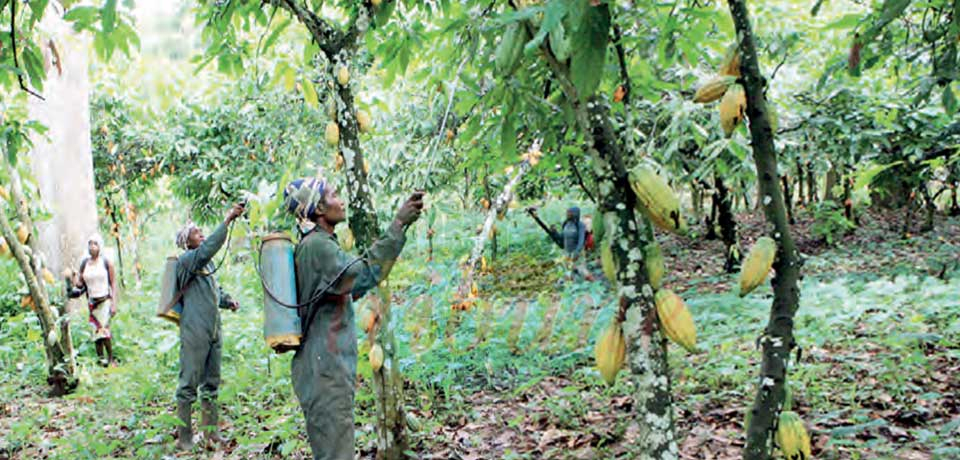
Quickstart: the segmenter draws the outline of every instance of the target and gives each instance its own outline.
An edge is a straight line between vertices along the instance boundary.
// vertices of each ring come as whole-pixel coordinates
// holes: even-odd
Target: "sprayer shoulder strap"
[[[342,276],[351,263],[337,274],[331,282],[325,285],[321,280],[306,299],[314,300],[303,307],[298,308],[298,313],[301,323],[301,343],[305,342],[311,325],[316,316],[321,303],[325,300],[329,300],[331,298],[325,295],[336,283]],[[302,237],[295,248],[294,255],[294,273],[298,273],[296,265],[297,255],[303,243],[310,234],[314,233],[313,229]],[[340,297],[345,297],[351,294],[341,294]],[[341,302],[345,299],[337,299]]]
[[[168,303],[164,308],[164,312],[168,312],[176,305],[181,301],[186,291],[191,285],[197,275],[195,272],[190,272],[190,274],[186,281]],[[178,268],[180,265],[180,261],[178,257],[177,262]]]

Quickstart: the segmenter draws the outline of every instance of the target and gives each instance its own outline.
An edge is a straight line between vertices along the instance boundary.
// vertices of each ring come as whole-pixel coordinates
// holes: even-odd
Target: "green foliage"
[[[833,245],[838,239],[851,230],[856,226],[844,215],[844,208],[839,204],[831,200],[824,200],[814,205],[812,210],[814,221],[811,231],[814,236],[824,241],[829,245]]]
[[[235,202],[253,194],[269,201],[283,185],[281,179],[291,173],[306,174],[320,166],[331,166],[332,161],[317,155],[316,133],[322,132],[324,123],[320,113],[305,106],[301,99],[281,91],[259,92],[251,82],[240,82],[214,105],[205,100],[185,101],[177,108],[164,114],[151,113],[139,114],[129,98],[105,96],[94,100],[92,131],[97,188],[105,192],[100,198],[121,203],[128,199],[148,204],[157,202],[150,198],[158,179],[167,175],[172,178],[171,187],[175,194],[189,204],[195,219],[206,221],[218,218],[228,202]]]

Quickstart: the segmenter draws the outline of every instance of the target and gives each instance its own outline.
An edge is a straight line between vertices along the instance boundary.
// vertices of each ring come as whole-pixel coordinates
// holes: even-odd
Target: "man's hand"
[[[396,219],[402,225],[407,226],[416,221],[420,216],[424,205],[423,200],[424,191],[417,191],[412,194],[401,207],[397,214]]]
[[[229,223],[237,218],[242,215],[245,210],[244,203],[238,203],[233,205],[233,206],[228,212],[226,216],[226,222]]]

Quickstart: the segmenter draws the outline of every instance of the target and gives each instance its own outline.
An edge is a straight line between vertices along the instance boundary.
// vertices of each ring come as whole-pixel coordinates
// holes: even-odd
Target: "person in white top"
[[[71,297],[77,297],[86,292],[90,312],[89,321],[94,326],[94,338],[98,357],[102,366],[114,365],[112,342],[112,337],[109,324],[111,319],[116,313],[116,279],[114,267],[106,257],[101,254],[102,238],[98,235],[93,235],[88,242],[88,257],[84,258],[74,279],[74,285],[78,288],[71,293]]]

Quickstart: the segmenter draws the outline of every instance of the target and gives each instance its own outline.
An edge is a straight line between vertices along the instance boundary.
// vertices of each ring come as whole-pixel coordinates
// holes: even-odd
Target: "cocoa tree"
[[[756,398],[751,409],[751,420],[747,430],[747,442],[743,457],[747,459],[768,459],[771,454],[773,433],[777,425],[777,418],[783,406],[789,358],[796,344],[793,334],[793,319],[799,304],[799,281],[801,261],[789,227],[783,194],[778,183],[777,156],[774,144],[774,133],[767,118],[765,92],[766,81],[761,73],[756,44],[746,4],[743,0],[729,0],[729,6],[737,32],[737,44],[740,54],[740,67],[746,94],[746,108],[761,201],[767,221],[773,227],[771,236],[777,243],[777,253],[774,265],[776,276],[773,281],[774,296],[769,322],[759,341],[762,347],[763,355]]]

